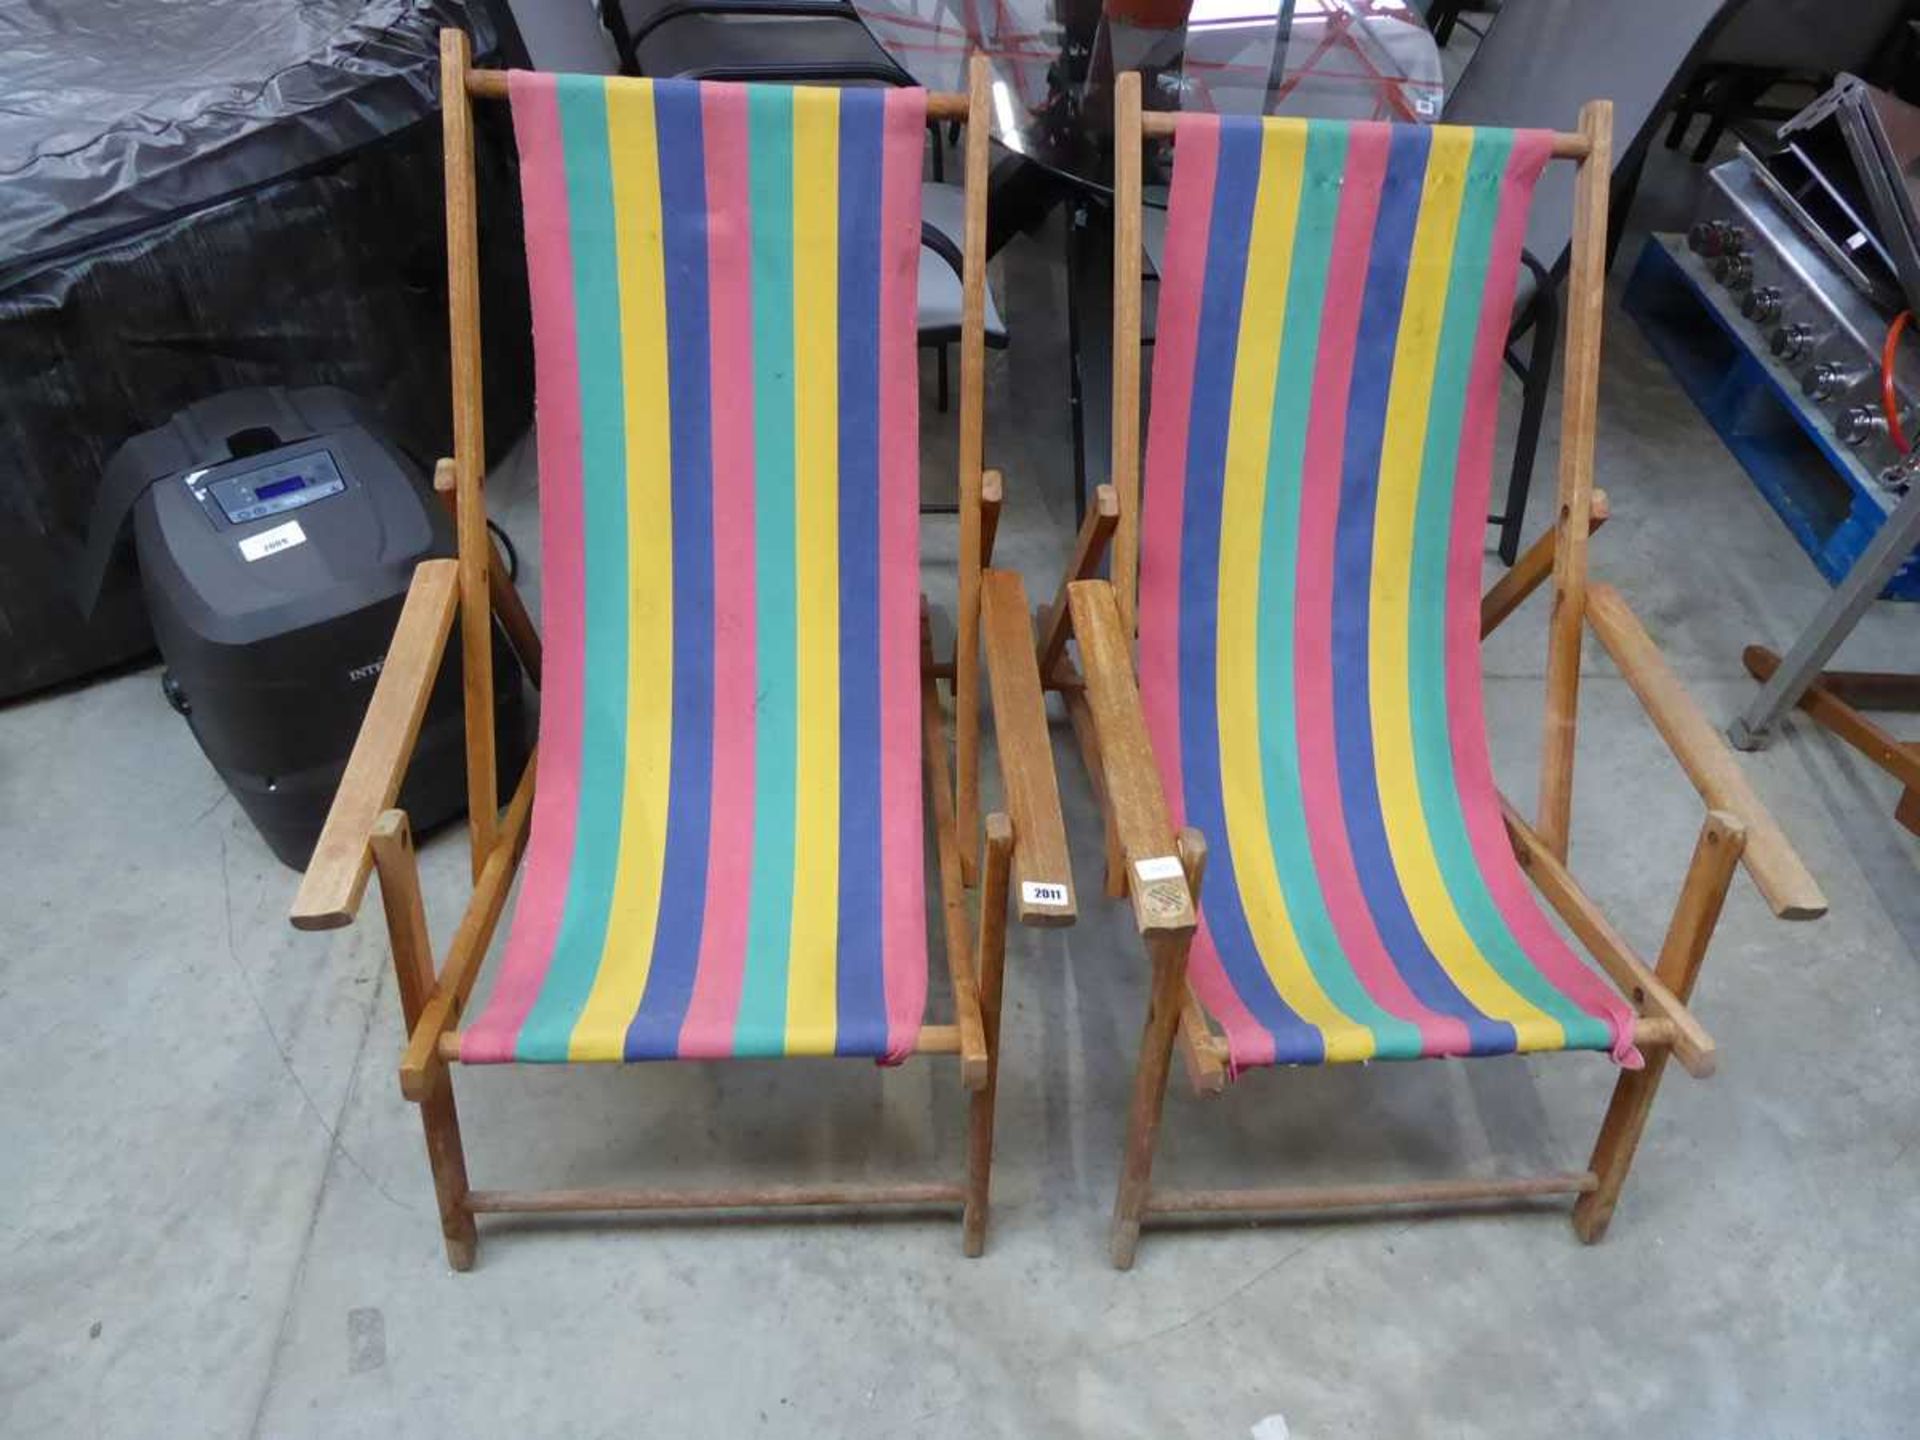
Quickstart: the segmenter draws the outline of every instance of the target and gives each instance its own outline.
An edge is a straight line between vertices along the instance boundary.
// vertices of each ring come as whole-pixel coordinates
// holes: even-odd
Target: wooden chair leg
[[[1656,967],[1657,976],[1683,1003],[1689,1000],[1732,878],[1745,846],[1745,831],[1738,819],[1724,812],[1711,811],[1704,822]],[[1599,1179],[1596,1189],[1582,1196],[1573,1209],[1572,1224],[1581,1241],[1594,1244],[1604,1237],[1628,1173],[1670,1053],[1664,1045],[1647,1055],[1643,1069],[1620,1074],[1588,1166]]]
[[[1153,966],[1152,991],[1137,1065],[1120,1178],[1110,1233],[1110,1262],[1122,1271],[1132,1267],[1149,1192],[1151,1169],[1159,1130],[1172,1053],[1185,1002],[1188,952],[1191,932],[1149,936],[1148,944]]]
[[[988,1212],[994,1124],[1010,864],[1014,838],[1010,821],[1004,814],[993,813],[985,821],[985,850],[975,969],[983,1031],[987,1042],[987,1078],[984,1087],[970,1093],[966,1187],[963,1217],[963,1251],[970,1258],[983,1254]]]
[[[412,1034],[435,988],[435,975],[412,838],[405,812],[390,809],[377,820],[370,837],[379,880],[407,1034]],[[436,1089],[419,1102],[449,1264],[456,1271],[470,1270],[475,1262],[478,1232],[467,1200],[470,1192],[450,1076],[444,1076]]]
[[[1896,820],[1914,834],[1920,835],[1920,789],[1907,788],[1903,791],[1895,811]]]
[[[448,1262],[451,1269],[462,1272],[473,1269],[477,1250],[477,1228],[468,1201],[470,1191],[450,1073],[444,1077],[435,1092],[419,1104]]]

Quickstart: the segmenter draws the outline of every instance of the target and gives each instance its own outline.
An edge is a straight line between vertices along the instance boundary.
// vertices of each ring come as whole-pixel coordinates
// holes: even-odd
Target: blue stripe
[[[1217,635],[1220,533],[1227,443],[1248,249],[1262,158],[1262,124],[1256,117],[1223,117],[1219,129],[1219,150],[1192,386],[1182,526],[1179,626],[1179,728],[1187,820],[1212,842],[1209,865],[1213,878],[1203,897],[1207,924],[1228,979],[1256,1019],[1275,1036],[1277,1064],[1320,1063],[1324,1058],[1324,1038],[1283,1000],[1265,972],[1242,905],[1224,816],[1217,711]]]
[[[838,421],[838,516],[840,651],[840,839],[836,973],[836,1052],[843,1055],[884,1054],[888,1046],[882,924],[883,865],[922,863],[921,855],[886,857],[881,846],[879,432],[880,223],[885,95],[877,89],[840,91],[839,122]]]
[[[598,77],[560,76],[554,86],[564,152],[574,276],[582,442],[584,634],[582,756],[595,782],[581,787],[568,892],[551,964],[518,1035],[516,1059],[532,1062],[565,1062],[572,1030],[597,975],[608,920],[604,898],[612,893],[618,857],[625,758],[627,607],[625,403],[617,253],[604,81]]]
[[[1332,662],[1336,747],[1349,840],[1362,888],[1385,946],[1413,993],[1429,1008],[1465,1021],[1473,1054],[1508,1053],[1517,1045],[1512,1025],[1485,1017],[1465,998],[1431,952],[1412,915],[1397,875],[1384,825],[1373,747],[1369,677],[1370,576],[1384,427],[1410,253],[1420,208],[1430,137],[1421,126],[1395,126],[1392,137],[1363,296],[1347,416],[1341,495],[1335,538]]]
[[[692,81],[660,81],[653,85],[661,196],[670,431],[673,586],[672,754],[660,903],[647,985],[622,1047],[628,1060],[672,1058],[692,991],[701,945],[710,840],[713,718],[714,598],[711,450],[712,423],[707,203],[699,86]]]

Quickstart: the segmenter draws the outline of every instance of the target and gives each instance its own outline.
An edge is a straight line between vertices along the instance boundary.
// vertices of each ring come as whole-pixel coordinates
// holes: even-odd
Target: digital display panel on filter
[[[256,500],[266,500],[302,489],[308,483],[306,477],[298,474],[259,486],[254,492]]]

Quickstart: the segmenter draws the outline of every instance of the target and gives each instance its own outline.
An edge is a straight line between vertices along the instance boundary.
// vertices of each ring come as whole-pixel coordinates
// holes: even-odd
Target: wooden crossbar
[[[469,70],[466,75],[466,93],[472,98],[492,101],[508,99],[509,93],[508,72],[500,70]],[[926,113],[929,119],[963,121],[969,118],[969,96],[961,92],[928,92]]]
[[[467,1197],[468,1208],[474,1213],[506,1213],[627,1212],[816,1207],[950,1207],[965,1203],[965,1187],[954,1183],[896,1183],[890,1184],[792,1185],[744,1186],[694,1190],[614,1187],[523,1191],[473,1190]]]
[[[1408,1204],[1454,1204],[1590,1193],[1599,1187],[1598,1177],[1590,1170],[1501,1179],[1450,1179],[1374,1184],[1265,1188],[1157,1191],[1150,1194],[1145,1207],[1148,1214],[1159,1215],[1235,1212],[1293,1212],[1359,1209]]]
[[[1553,158],[1584,161],[1591,152],[1592,146],[1589,137],[1581,133],[1555,132],[1552,152]],[[1141,132],[1149,138],[1167,138],[1174,136],[1180,117],[1179,112],[1145,111],[1140,116]]]
[[[922,1026],[916,1038],[910,1058],[925,1055],[957,1055],[962,1053],[960,1027],[950,1024],[930,1024]],[[461,1062],[461,1031],[451,1030],[441,1034],[436,1045],[440,1059],[450,1064]]]

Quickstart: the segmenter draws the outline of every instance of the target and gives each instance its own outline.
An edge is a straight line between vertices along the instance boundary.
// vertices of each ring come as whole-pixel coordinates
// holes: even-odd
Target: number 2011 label
[[[1022,884],[1022,899],[1024,904],[1059,908],[1069,905],[1068,888],[1062,884],[1029,881]]]

